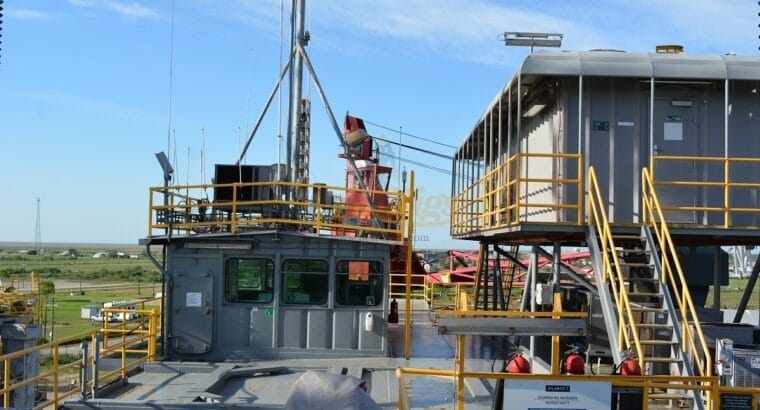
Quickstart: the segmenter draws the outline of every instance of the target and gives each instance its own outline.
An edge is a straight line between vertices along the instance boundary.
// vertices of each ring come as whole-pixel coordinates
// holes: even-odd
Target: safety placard
[[[504,404],[508,403],[509,409],[532,410],[568,409],[581,410],[607,410],[611,408],[611,386],[610,382],[592,381],[536,380],[508,380],[505,384]]]
[[[186,306],[189,307],[201,307],[202,305],[202,293],[200,292],[187,292],[186,295]]]

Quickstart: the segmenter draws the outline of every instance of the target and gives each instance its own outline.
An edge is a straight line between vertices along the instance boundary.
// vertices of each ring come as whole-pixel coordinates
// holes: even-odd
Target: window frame
[[[347,307],[357,307],[361,306],[368,307],[379,307],[383,305],[384,294],[386,284],[385,279],[386,277],[385,266],[382,261],[367,259],[341,259],[336,262],[335,273],[335,294],[334,299],[336,306]],[[361,285],[362,280],[350,280],[349,262],[369,262],[367,278],[366,282],[369,288],[368,295],[364,295],[365,303],[345,303],[340,300],[348,301],[351,297],[350,286],[353,281]],[[367,297],[374,297],[374,303],[370,304],[366,303]],[[341,271],[343,263],[345,263],[345,271]],[[378,279],[380,283],[375,283]],[[344,294],[347,290],[349,294]]]
[[[280,275],[281,280],[280,299],[283,304],[293,306],[323,306],[329,303],[330,283],[330,264],[327,259],[287,257],[282,259]],[[288,263],[318,263],[324,264],[324,271],[306,271],[302,270],[297,272],[288,270]],[[294,274],[298,274],[298,283],[296,288],[289,286],[288,282],[293,279],[287,277]],[[309,292],[304,289],[304,286],[310,286],[315,284],[320,285],[320,289],[315,289],[322,292]],[[325,293],[323,297],[316,301],[312,301],[312,295],[321,293]],[[319,277],[321,280],[312,280]],[[303,300],[306,296],[309,300]]]
[[[225,302],[239,304],[270,304],[274,301],[275,289],[275,262],[270,258],[240,257],[235,256],[226,259],[224,266],[224,293],[223,298]],[[266,269],[263,275],[264,277],[258,279],[264,281],[261,285],[262,290],[258,291],[254,290],[249,290],[257,293],[258,300],[240,298],[240,274],[239,263],[242,261],[257,261],[265,263]],[[231,265],[234,260],[237,265],[236,270],[236,277],[234,282],[229,281]],[[230,286],[234,283],[235,289],[235,294],[238,296],[232,300],[231,296],[232,295]],[[268,295],[268,300],[261,300],[259,296],[263,294]],[[267,288],[267,282],[271,285]]]

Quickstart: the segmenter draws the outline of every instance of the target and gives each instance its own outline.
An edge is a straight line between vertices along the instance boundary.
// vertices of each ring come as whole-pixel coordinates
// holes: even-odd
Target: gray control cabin
[[[276,232],[270,231],[227,238],[186,238],[172,240],[168,247],[166,271],[171,280],[166,294],[167,354],[171,359],[194,359],[213,360],[318,356],[387,355],[387,270],[390,245],[377,242],[321,237],[295,232]]]

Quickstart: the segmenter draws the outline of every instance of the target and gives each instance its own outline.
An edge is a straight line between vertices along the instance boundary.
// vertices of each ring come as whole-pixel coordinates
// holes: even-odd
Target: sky
[[[176,171],[175,184],[210,182],[215,163],[234,163],[276,80],[281,64],[281,0],[5,0],[0,57],[0,179],[5,194],[0,206],[0,241],[34,242],[39,197],[41,242],[133,244],[147,235],[148,187],[162,185],[162,173],[153,153],[167,151]],[[670,0],[624,1],[510,0],[314,0],[308,3],[307,26],[311,36],[309,53],[318,78],[339,123],[346,111],[367,120],[369,134],[451,155],[529,52],[529,48],[505,47],[496,37],[505,30],[563,33],[563,50],[615,49],[636,52],[652,52],[657,44],[682,44],[687,53],[758,55],[760,8],[755,0]],[[419,192],[417,248],[475,248],[475,243],[451,240],[448,234],[450,175],[427,167],[450,169],[449,160],[403,149],[400,156],[429,167],[402,161],[401,166],[415,171]],[[312,98],[311,181],[343,185],[344,167],[337,140],[313,85],[304,91]],[[277,163],[278,110],[277,97],[247,153],[246,164]],[[397,146],[383,144],[380,153],[399,154]],[[382,160],[398,168],[397,159]],[[287,23],[289,0],[283,10]],[[395,175],[391,187],[399,185]]]

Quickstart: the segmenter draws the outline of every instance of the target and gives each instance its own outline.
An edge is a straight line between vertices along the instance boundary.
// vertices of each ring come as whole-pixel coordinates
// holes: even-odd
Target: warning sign
[[[734,394],[722,393],[720,396],[720,410],[752,410],[752,395],[748,394]]]
[[[610,382],[584,381],[510,380],[505,383],[504,403],[509,403],[509,409],[532,410],[551,410],[555,409],[578,410],[608,410],[611,406],[611,386]]]

